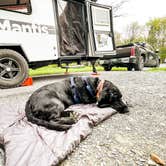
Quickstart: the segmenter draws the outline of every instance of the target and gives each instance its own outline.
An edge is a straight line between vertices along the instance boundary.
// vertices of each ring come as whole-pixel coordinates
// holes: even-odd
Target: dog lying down
[[[69,129],[77,120],[76,116],[73,115],[72,111],[63,111],[71,105],[76,104],[82,103],[83,104],[87,104],[96,103],[98,107],[111,107],[116,110],[120,113],[124,113],[128,112],[128,108],[126,104],[122,100],[122,95],[120,91],[114,84],[109,81],[105,80],[101,80],[96,77],[73,77],[65,79],[59,82],[52,83],[42,87],[35,91],[30,97],[26,104],[25,109],[26,114],[28,121],[46,127],[46,128],[60,131],[64,131]]]

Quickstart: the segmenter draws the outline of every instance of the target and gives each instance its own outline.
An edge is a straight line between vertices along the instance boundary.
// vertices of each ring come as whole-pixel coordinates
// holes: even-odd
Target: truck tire
[[[140,56],[137,62],[134,67],[135,70],[138,71],[142,71],[144,67],[144,58],[141,56]]]
[[[132,71],[133,67],[132,65],[128,65],[127,68],[128,71]]]
[[[105,71],[111,71],[112,67],[113,66],[108,65],[104,65],[106,66],[103,66]]]
[[[160,65],[160,60],[158,59],[157,58],[156,65],[155,67],[159,67]]]
[[[10,88],[18,86],[28,77],[28,65],[26,61],[22,55],[15,51],[8,49],[0,49],[0,88]]]

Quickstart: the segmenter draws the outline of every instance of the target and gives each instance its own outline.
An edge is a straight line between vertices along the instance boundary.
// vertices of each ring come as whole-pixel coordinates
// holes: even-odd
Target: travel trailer
[[[9,88],[19,86],[28,76],[28,68],[36,68],[50,64],[58,64],[74,62],[89,61],[92,63],[94,72],[95,71],[94,62],[100,58],[108,58],[115,54],[115,49],[112,20],[112,9],[110,6],[100,5],[93,1],[85,0],[44,0],[0,0],[0,88]]]

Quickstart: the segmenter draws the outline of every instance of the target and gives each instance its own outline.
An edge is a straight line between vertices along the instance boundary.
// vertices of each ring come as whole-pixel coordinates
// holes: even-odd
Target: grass
[[[47,75],[56,74],[64,74],[66,71],[66,69],[62,69],[61,67],[57,67],[57,65],[47,65],[49,66],[45,66],[37,69],[32,70],[34,69],[30,69],[29,74],[31,76]],[[82,72],[90,72],[92,71],[92,67],[90,66],[83,66],[85,67],[75,68],[71,68],[67,71],[69,71],[69,73]],[[126,68],[117,68],[113,67],[112,70],[115,71],[125,71],[128,69]],[[104,71],[103,68],[104,67],[102,67],[98,65],[99,66],[96,66],[97,71]]]
[[[30,69],[29,73],[31,77],[32,76],[48,75],[55,74],[64,74],[66,71],[66,69],[59,67],[56,66],[58,65],[47,65],[49,66],[45,66],[37,69]],[[92,66],[83,66],[85,67],[75,68],[71,68],[67,71],[69,71],[69,73],[82,72],[92,72]],[[151,68],[148,70],[146,71],[155,72],[162,71],[166,71],[166,67],[161,67],[163,68]],[[114,67],[113,66],[112,71],[127,71],[127,68],[123,67]],[[97,71],[104,71],[103,67],[102,67],[98,65],[99,66],[96,66]]]
[[[151,68],[147,71],[155,72],[162,71],[166,71],[166,67],[162,67],[160,68]]]

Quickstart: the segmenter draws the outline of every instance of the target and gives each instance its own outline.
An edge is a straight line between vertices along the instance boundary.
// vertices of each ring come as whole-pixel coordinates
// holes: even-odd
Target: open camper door
[[[113,33],[112,14],[112,9],[110,6],[106,6],[98,4],[91,2],[88,1],[87,4],[88,26],[89,28],[89,48],[92,56],[102,57],[107,56],[109,56],[115,54],[115,46]]]
[[[58,8],[57,7],[59,29],[60,47],[60,52],[61,58],[70,57],[71,59],[75,59],[77,57],[85,57],[87,53],[86,35],[87,31],[85,16],[85,5],[83,0],[78,1],[76,0],[57,0],[57,4]]]

